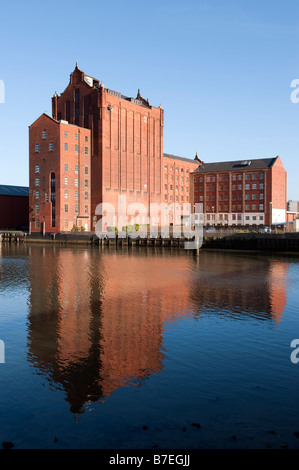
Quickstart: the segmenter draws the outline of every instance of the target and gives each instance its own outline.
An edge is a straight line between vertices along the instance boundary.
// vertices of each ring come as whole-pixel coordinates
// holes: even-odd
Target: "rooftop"
[[[29,197],[29,187],[22,186],[4,185],[0,185],[0,195],[19,196],[25,196]]]
[[[264,158],[248,160],[230,161],[225,162],[205,163],[200,166],[193,171],[196,173],[215,172],[224,171],[251,170],[263,169],[272,167],[278,157],[272,158]]]

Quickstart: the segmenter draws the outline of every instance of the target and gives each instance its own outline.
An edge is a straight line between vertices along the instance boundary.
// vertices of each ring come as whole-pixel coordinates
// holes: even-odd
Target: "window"
[[[238,190],[242,190],[242,184],[239,184],[238,186]]]
[[[85,186],[87,189],[88,185],[88,181],[89,180],[85,179]]]
[[[264,205],[263,204],[259,204],[259,210],[263,210],[264,209]]]
[[[255,174],[253,174],[252,177],[253,180],[256,180],[257,179],[257,175]]]
[[[43,139],[46,139],[47,137],[47,133],[46,129],[43,129]]]
[[[40,192],[38,191],[36,191],[35,195],[36,199],[39,199],[40,195]]]
[[[66,174],[68,171],[68,164],[65,164],[64,169]]]
[[[252,184],[252,188],[253,190],[257,189],[257,185],[256,184]]]
[[[265,179],[264,178],[264,173],[260,173],[259,178],[261,180]]]
[[[88,213],[88,205],[85,205],[85,213]]]
[[[85,155],[88,155],[88,147],[85,147]]]
[[[257,210],[257,208],[256,204],[253,204],[252,206],[252,210],[255,210],[253,211]]]
[[[256,200],[257,198],[257,194],[253,194],[252,197],[253,200]]]
[[[65,199],[68,199],[68,190],[65,190]]]
[[[79,211],[79,207],[77,203],[75,206],[75,212],[78,213]]]
[[[246,210],[250,210],[250,205],[248,204],[246,204]]]
[[[171,165],[170,170],[173,171],[173,167]]]
[[[164,185],[165,189],[166,191],[167,189],[167,184]]]
[[[65,213],[69,212],[68,211],[68,204],[65,204]]]
[[[35,224],[36,228],[40,228],[40,225],[39,220],[36,220]]]
[[[37,154],[40,150],[39,144],[36,144],[35,147],[35,151]]]
[[[255,222],[257,218],[256,217],[256,216],[253,216],[252,218]]]
[[[38,163],[36,166],[35,164],[35,173],[39,173],[40,171],[40,167]]]
[[[36,213],[39,213],[40,211],[40,207],[38,203],[36,206]]]
[[[78,187],[78,178],[75,178],[75,186]]]
[[[174,189],[173,188],[172,184],[171,186],[170,184],[170,190]]]
[[[46,203],[47,202],[49,201],[49,193],[46,193],[45,196]]]
[[[250,184],[246,184],[245,188],[247,189],[245,190],[250,190]]]
[[[260,217],[259,215],[259,220],[261,220],[262,221],[264,217],[263,216],[262,214]]]
[[[39,178],[35,178],[35,186],[39,186],[40,182],[40,179]]]
[[[247,181],[250,180],[250,175],[248,174],[247,173],[246,178]]]
[[[85,142],[88,142],[88,136],[85,136]]]
[[[259,184],[259,189],[264,189],[264,184],[262,183]]]
[[[246,200],[250,200],[250,195],[248,194],[246,194],[245,198],[246,196]]]
[[[249,216],[248,216],[246,216],[246,220],[248,220],[249,222],[250,218]]]
[[[79,137],[78,134],[75,134],[75,138],[77,141]]]
[[[51,142],[49,144],[49,150],[50,152],[54,151],[54,144],[55,143]]]
[[[264,195],[262,192],[259,196],[260,201],[261,200],[264,199]]]
[[[65,151],[68,151],[68,143],[65,143],[64,146]]]
[[[238,175],[238,180],[241,181],[242,179],[242,175]]]
[[[64,179],[65,183],[66,187],[68,184],[68,177],[65,177],[65,181]]]
[[[78,153],[79,151],[79,147],[76,143],[75,148],[75,152]]]
[[[66,130],[64,133],[65,138],[68,138],[68,132]]]
[[[85,167],[85,175],[88,175],[88,167]]]
[[[75,191],[75,199],[78,200],[79,198],[79,192],[77,191]]]
[[[77,166],[79,165],[75,165],[75,173],[78,174],[79,167]]]
[[[185,191],[184,190],[184,187],[182,185],[181,187],[181,192]]]
[[[164,166],[164,170],[167,171],[167,166]]]
[[[232,175],[232,180],[235,181],[236,181],[237,177],[236,179],[236,175]]]
[[[88,192],[85,192],[85,200],[88,200]]]

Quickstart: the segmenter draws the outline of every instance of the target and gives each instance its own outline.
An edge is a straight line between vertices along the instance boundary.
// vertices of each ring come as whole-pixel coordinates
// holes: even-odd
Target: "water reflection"
[[[221,315],[236,320],[281,321],[287,298],[286,285],[288,262],[261,257],[204,252],[197,258],[183,252],[172,254],[153,249],[133,252],[102,252],[92,248],[78,249],[33,246],[24,249],[29,261],[28,275],[29,291],[28,338],[28,359],[38,372],[47,378],[51,387],[63,389],[72,413],[81,413],[86,402],[103,400],[121,386],[142,384],[148,375],[161,372],[163,365],[163,333],[165,325],[177,318],[202,317],[206,318],[210,315]],[[0,263],[1,282],[9,276]]]

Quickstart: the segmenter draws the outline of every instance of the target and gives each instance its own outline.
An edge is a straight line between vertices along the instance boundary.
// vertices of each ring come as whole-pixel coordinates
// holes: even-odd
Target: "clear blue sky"
[[[82,70],[104,82],[106,86],[129,96],[136,96],[137,90],[155,106],[162,105],[165,110],[164,152],[191,158],[198,152],[200,158],[207,162],[280,156],[288,173],[288,199],[299,200],[299,105],[291,102],[291,81],[299,77],[299,0],[215,0],[155,1],[100,1],[90,2],[76,1],[15,1],[1,4],[0,24],[1,56],[0,80],[5,82],[5,103],[0,103],[0,184],[28,185],[28,126],[43,112],[51,113],[51,96],[64,90],[77,61]]]

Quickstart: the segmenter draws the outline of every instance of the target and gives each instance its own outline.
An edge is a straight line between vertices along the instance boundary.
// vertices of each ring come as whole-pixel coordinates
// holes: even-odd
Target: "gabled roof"
[[[46,113],[42,113],[29,127],[29,128],[34,124],[40,119],[44,116],[45,117],[56,123],[59,123],[59,121],[57,121],[53,118],[47,114]]]
[[[198,167],[194,172],[197,173],[215,172],[224,171],[252,170],[264,169],[272,167],[276,161],[278,157],[272,158],[266,158],[247,160],[232,161],[211,163],[205,163]]]
[[[22,186],[4,185],[0,185],[0,195],[19,196],[29,196],[29,187]]]

